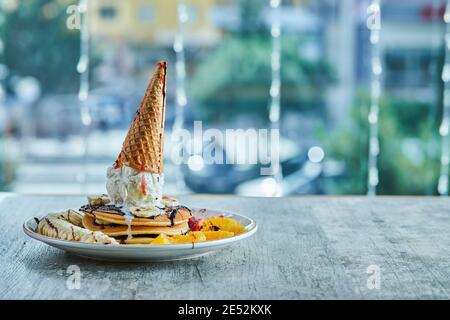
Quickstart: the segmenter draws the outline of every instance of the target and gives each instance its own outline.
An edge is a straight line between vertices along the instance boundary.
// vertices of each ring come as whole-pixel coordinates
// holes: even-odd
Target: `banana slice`
[[[74,210],[70,209],[69,210],[59,213],[57,213],[57,214],[59,218],[67,221],[79,227],[83,227],[82,220],[83,215]]]
[[[155,216],[158,216],[164,213],[160,209],[153,206],[145,207],[130,206],[129,209],[129,210],[134,216],[143,218],[147,218]]]
[[[87,196],[89,205],[94,206],[98,206],[105,205],[110,203],[110,200],[108,196],[104,194],[102,195],[89,195]]]
[[[178,200],[175,199],[168,196],[163,196],[161,200],[160,199],[161,204],[162,204],[166,207],[172,207],[179,206],[179,204]]]
[[[74,210],[67,210],[67,211],[49,214],[39,221],[37,230],[40,234],[57,239],[75,241],[90,243],[113,244],[119,244],[115,239],[106,235],[101,232],[97,231],[94,232],[81,227],[82,225],[82,215]]]

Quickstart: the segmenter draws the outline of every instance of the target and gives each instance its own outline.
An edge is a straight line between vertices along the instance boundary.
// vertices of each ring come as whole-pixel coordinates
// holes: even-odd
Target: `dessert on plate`
[[[71,210],[49,214],[38,222],[38,232],[49,237],[74,241],[109,244],[166,244],[199,242],[226,238],[245,232],[245,228],[235,220],[222,216],[205,219],[195,217],[192,210],[182,205],[174,198],[163,195],[164,177],[163,167],[166,78],[166,62],[160,61],[156,66],[154,73],[126,136],[116,161],[107,170],[106,195],[88,196],[88,203],[82,206],[79,211]]]

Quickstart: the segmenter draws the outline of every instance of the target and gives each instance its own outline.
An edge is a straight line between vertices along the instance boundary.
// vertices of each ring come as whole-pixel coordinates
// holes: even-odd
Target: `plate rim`
[[[205,209],[212,211],[219,212],[224,215],[232,215],[241,217],[248,220],[250,222],[246,227],[246,232],[229,238],[182,244],[161,244],[157,245],[139,244],[125,244],[114,245],[106,244],[90,243],[58,239],[43,235],[33,230],[29,227],[29,223],[33,221],[35,222],[35,218],[41,219],[46,216],[44,215],[29,218],[23,223],[22,228],[26,235],[35,240],[48,244],[53,244],[59,246],[95,250],[93,249],[110,250],[127,250],[143,248],[149,251],[173,250],[186,249],[193,249],[218,246],[239,241],[249,237],[256,233],[258,226],[255,220],[247,216],[233,212],[225,210],[210,208],[206,208],[190,207],[192,211]]]

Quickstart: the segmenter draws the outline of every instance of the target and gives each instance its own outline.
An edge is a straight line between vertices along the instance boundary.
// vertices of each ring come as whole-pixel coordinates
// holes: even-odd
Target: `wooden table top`
[[[191,206],[225,209],[250,216],[258,222],[259,230],[255,236],[235,246],[215,254],[192,260],[161,263],[109,263],[79,258],[29,238],[22,232],[22,224],[26,219],[53,211],[78,207],[86,201],[82,197],[44,196],[28,196],[0,193],[0,214],[2,225],[0,236],[0,299],[392,299],[411,298],[450,299],[450,198],[404,197],[315,197],[269,198],[247,198],[224,196],[179,196],[181,203]],[[75,264],[81,269],[81,289],[69,290],[66,285],[69,275],[66,268]]]

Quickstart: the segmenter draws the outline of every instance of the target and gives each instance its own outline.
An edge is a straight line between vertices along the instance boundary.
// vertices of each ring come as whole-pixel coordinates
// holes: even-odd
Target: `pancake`
[[[182,222],[172,226],[131,226],[130,233],[128,230],[128,226],[124,225],[99,225],[95,223],[95,217],[90,214],[85,214],[82,221],[84,227],[89,230],[94,231],[99,231],[109,236],[118,237],[116,236],[137,235],[158,235],[162,233],[169,235],[178,235],[186,233],[189,229],[187,222]]]
[[[144,218],[134,217],[131,222],[131,226],[169,226],[181,224],[187,222],[191,216],[191,212],[187,208],[183,207],[179,207],[173,214],[164,214],[154,217],[148,218]],[[123,215],[112,210],[107,211],[105,210],[99,211],[96,209],[86,210],[84,206],[80,210],[85,212],[85,213],[93,215],[100,224],[114,224],[123,225],[127,226],[128,224]]]

